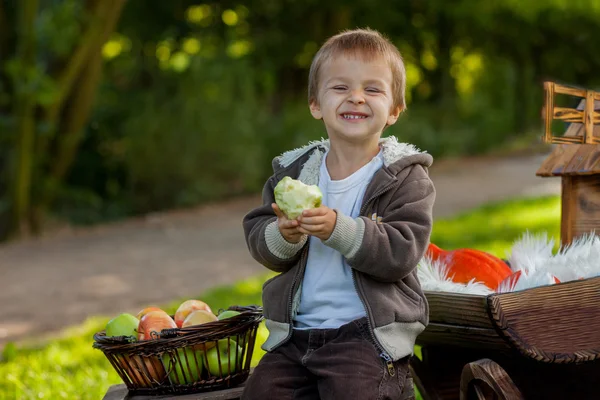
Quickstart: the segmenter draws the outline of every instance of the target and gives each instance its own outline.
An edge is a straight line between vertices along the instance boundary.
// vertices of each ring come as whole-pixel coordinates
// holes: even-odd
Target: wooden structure
[[[561,176],[562,181],[562,205],[561,242],[566,245],[581,235],[594,231],[600,232],[600,92],[546,82],[545,133],[544,138],[545,142],[559,144],[536,172],[536,176],[547,177]],[[554,106],[556,94],[562,94],[581,98],[578,108],[569,108]],[[560,120],[570,124],[562,136],[555,136],[552,132],[552,120]]]
[[[519,291],[485,296],[440,292],[425,292],[430,308],[430,325],[417,339],[417,344],[422,346],[422,359],[414,358],[410,366],[415,383],[425,400],[452,399],[600,399],[600,281],[598,277]],[[600,93],[547,82],[545,106],[545,142],[559,144],[536,173],[540,176],[562,176],[562,211],[561,238],[564,245],[583,234],[600,230],[600,108]],[[556,93],[583,98],[577,108],[554,107]],[[570,124],[563,136],[553,136],[552,120],[561,120]]]

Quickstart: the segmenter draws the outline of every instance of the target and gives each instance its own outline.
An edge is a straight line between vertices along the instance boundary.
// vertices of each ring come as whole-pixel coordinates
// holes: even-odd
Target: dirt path
[[[176,298],[196,295],[206,289],[264,272],[263,268],[251,259],[247,251],[241,228],[241,219],[246,212],[261,201],[258,196],[192,210],[178,211],[96,227],[57,233],[35,240],[27,240],[0,246],[0,348],[7,342],[53,334],[70,325],[77,324],[94,315],[114,315],[120,312],[135,312],[147,305],[166,303]],[[437,189],[435,217],[445,217],[488,202],[520,196],[560,193],[560,179],[539,178],[534,175],[545,155],[530,155],[499,158],[485,158],[437,162],[430,171]]]

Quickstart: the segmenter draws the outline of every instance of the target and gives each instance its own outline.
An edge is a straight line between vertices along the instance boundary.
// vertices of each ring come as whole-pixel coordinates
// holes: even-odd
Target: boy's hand
[[[302,215],[298,217],[299,224],[299,232],[317,237],[322,240],[327,240],[331,235],[335,226],[337,218],[337,213],[332,209],[324,206],[303,211]]]
[[[272,203],[272,207],[278,219],[278,224],[279,230],[286,241],[294,244],[299,243],[302,238],[304,234],[299,231],[299,222],[296,220],[289,220],[279,208],[276,203]]]

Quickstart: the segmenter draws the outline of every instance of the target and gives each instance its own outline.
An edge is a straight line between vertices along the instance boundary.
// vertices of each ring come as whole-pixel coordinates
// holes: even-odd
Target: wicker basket
[[[129,341],[127,337],[105,337],[105,330],[95,334],[93,346],[103,352],[132,394],[158,395],[163,394],[183,394],[222,389],[238,385],[246,380],[249,374],[258,326],[263,319],[262,309],[256,306],[240,307],[235,306],[228,309],[241,312],[238,315],[222,320],[184,328],[164,329],[155,340],[139,341]]]

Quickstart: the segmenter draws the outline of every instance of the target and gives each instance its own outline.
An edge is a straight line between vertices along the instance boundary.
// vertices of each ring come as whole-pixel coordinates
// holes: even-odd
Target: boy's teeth
[[[366,116],[354,115],[345,114],[344,113],[343,118],[348,119],[362,119],[366,118]]]

